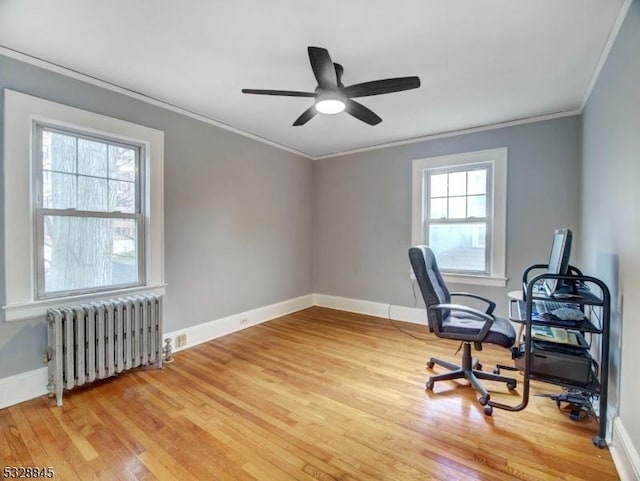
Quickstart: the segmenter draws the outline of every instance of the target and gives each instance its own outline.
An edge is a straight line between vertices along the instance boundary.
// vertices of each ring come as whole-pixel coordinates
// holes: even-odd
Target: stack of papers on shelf
[[[533,340],[537,340],[569,345],[579,347],[583,347],[582,336],[579,332],[556,327],[535,325],[531,327],[531,336]]]

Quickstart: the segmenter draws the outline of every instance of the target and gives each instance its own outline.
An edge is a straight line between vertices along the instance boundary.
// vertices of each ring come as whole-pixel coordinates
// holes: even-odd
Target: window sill
[[[448,274],[442,273],[442,276],[447,283],[477,285],[495,287],[505,287],[508,279],[504,277],[498,277],[482,276],[458,274]]]
[[[5,313],[5,321],[9,322],[26,320],[31,319],[43,318],[46,314],[47,309],[77,304],[93,302],[98,300],[137,294],[145,294],[152,293],[162,295],[165,293],[166,284],[138,287],[98,293],[80,295],[68,296],[61,298],[49,299],[27,302],[27,303],[2,306]]]

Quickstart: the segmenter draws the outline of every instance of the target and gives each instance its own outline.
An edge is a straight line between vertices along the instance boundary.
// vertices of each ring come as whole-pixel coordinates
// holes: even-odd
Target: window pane
[[[90,177],[78,176],[78,209],[84,210],[107,211],[108,206],[107,197],[107,180]]]
[[[109,177],[122,180],[135,181],[136,169],[136,151],[132,149],[118,146],[110,145],[109,148]]]
[[[453,197],[449,199],[449,213],[448,218],[466,218],[467,215],[466,210],[466,197]]]
[[[64,209],[76,207],[76,186],[75,182],[76,176],[72,174],[65,174],[45,171],[43,174],[43,207],[48,208]]]
[[[51,131],[43,130],[42,133],[42,166],[43,170],[50,170],[73,173],[76,171],[76,141],[75,137],[70,136]]]
[[[129,213],[134,213],[136,204],[135,193],[135,184],[132,182],[127,182],[111,180],[109,182],[109,211],[117,211]]]
[[[447,197],[447,174],[439,174],[437,175],[430,175],[430,197]]]
[[[432,199],[430,203],[430,211],[429,213],[430,219],[441,219],[447,217],[447,201],[446,197],[441,199]]]
[[[78,140],[78,173],[87,175],[103,177],[107,177],[107,144],[80,138]]]
[[[46,215],[44,219],[45,235],[45,292],[50,293],[60,291],[97,288],[122,284],[134,284],[138,283],[136,228],[136,221],[132,219],[110,219],[90,217],[52,216]]]
[[[448,196],[466,195],[466,172],[455,172],[449,174],[449,189]]]
[[[486,195],[477,195],[468,197],[468,217],[479,217],[483,218],[486,217]]]
[[[481,194],[486,194],[486,170],[482,169],[483,170],[474,170],[468,172],[468,195]]]
[[[435,253],[439,267],[444,270],[450,270],[470,272],[486,272],[486,257],[485,253],[486,237],[486,225],[482,223],[474,223],[472,224],[430,224],[429,229],[429,246]]]

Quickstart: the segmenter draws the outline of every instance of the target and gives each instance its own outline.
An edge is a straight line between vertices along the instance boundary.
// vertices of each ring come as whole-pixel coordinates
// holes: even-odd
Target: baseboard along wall
[[[170,338],[175,352],[236,332],[279,317],[313,306],[313,294],[303,296],[236,314],[207,322],[194,326],[165,333],[163,339]],[[186,335],[186,344],[178,347],[175,339],[182,335]]]
[[[636,448],[630,438],[624,426],[620,417],[616,417],[613,422],[612,439],[609,447],[614,463],[622,481],[640,481],[640,456]]]
[[[361,300],[321,294],[313,294],[314,305],[362,314],[418,324],[426,325],[427,321],[426,316],[426,312],[424,308],[408,307],[370,301]]]
[[[18,403],[39,397],[48,393],[47,387],[48,381],[48,369],[44,367],[0,379],[0,409],[8,407]]]

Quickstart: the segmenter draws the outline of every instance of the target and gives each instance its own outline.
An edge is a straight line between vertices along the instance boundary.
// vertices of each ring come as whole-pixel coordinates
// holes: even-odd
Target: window
[[[4,185],[6,301],[3,318],[8,321],[43,317],[48,308],[134,293],[164,293],[163,254],[163,162],[164,132],[150,128],[4,89]]]
[[[412,244],[428,244],[437,256],[439,268],[449,281],[505,286],[505,260],[506,174],[507,148],[415,160],[413,170],[413,199]]]
[[[36,177],[35,193],[37,298],[144,285],[143,229],[144,225],[141,198],[143,174],[140,168],[141,146],[123,143],[82,133],[36,124],[35,129],[34,170]]]
[[[427,220],[425,226],[424,239],[437,256],[439,268],[444,272],[490,275],[488,257],[491,240],[486,238],[491,231],[490,217],[486,214],[491,205],[491,192],[488,182],[491,178],[491,164],[482,164],[472,169],[465,167],[442,169],[425,169],[423,184],[426,188],[426,200]]]

